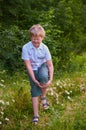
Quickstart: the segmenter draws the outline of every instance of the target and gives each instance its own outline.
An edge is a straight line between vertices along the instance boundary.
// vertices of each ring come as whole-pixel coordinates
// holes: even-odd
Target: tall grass
[[[85,130],[86,128],[86,75],[85,66],[82,71],[78,72],[70,73],[66,73],[58,79],[59,78],[55,76],[52,84],[47,90],[47,94],[48,100],[50,104],[50,108],[48,110],[44,111],[41,105],[41,102],[39,98],[39,116],[40,114],[39,123],[36,125],[32,124],[31,122],[33,115],[32,105],[30,91],[30,86],[27,75],[25,72],[21,73],[22,72],[15,72],[13,76],[8,75],[6,71],[4,70],[0,71],[0,129],[3,130]]]

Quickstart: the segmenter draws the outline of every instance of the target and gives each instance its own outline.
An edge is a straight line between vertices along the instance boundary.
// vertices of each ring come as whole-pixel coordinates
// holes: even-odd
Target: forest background
[[[28,31],[30,27],[34,24],[41,24],[44,28],[46,31],[46,37],[44,41],[45,44],[48,45],[52,55],[56,74],[58,70],[59,69],[63,70],[74,71],[73,70],[75,66],[71,64],[71,58],[73,58],[73,56],[80,55],[86,51],[86,4],[85,0],[45,0],[47,1],[39,0],[34,0],[36,1],[30,0],[13,0],[15,1],[9,0],[0,0],[0,18],[1,16],[0,23],[0,43],[1,41],[0,48],[0,59],[6,69],[12,72],[23,67],[23,63],[21,59],[21,49],[23,45],[29,41],[29,33]]]
[[[86,130],[86,0],[0,0],[0,129],[3,130],[47,130],[78,130]],[[31,122],[32,114],[33,114],[31,101],[30,94],[28,87],[30,87],[27,76],[27,73],[23,62],[21,58],[22,46],[30,40],[29,33],[29,28],[34,24],[41,24],[44,28],[46,32],[46,36],[43,42],[48,46],[52,55],[53,62],[54,66],[54,78],[53,83],[48,89],[48,96],[51,106],[49,110],[43,113],[43,110],[40,106],[40,112],[41,118],[38,126],[34,126]]]

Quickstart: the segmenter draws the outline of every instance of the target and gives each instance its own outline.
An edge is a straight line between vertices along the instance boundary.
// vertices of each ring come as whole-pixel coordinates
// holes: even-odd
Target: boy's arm
[[[49,79],[47,83],[43,85],[42,84],[42,88],[46,88],[52,83],[53,77],[54,68],[53,65],[52,60],[49,60],[46,62],[49,70]]]
[[[53,78],[54,69],[52,61],[53,60],[49,60],[46,62],[49,70],[49,78],[50,84],[52,82]]]
[[[26,66],[28,72],[34,82],[40,87],[41,87],[40,83],[36,80],[34,73],[31,66],[30,60],[24,60],[24,62]]]

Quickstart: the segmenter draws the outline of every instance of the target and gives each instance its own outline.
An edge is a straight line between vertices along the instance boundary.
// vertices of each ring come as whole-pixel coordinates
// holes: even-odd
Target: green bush
[[[18,68],[18,69],[21,68],[22,64],[21,56],[21,52],[23,44],[26,44],[24,43],[28,42],[29,37],[28,34],[28,30],[21,30],[16,26],[10,26],[9,29],[2,30],[0,33],[0,43],[1,41],[0,48],[0,56],[1,62],[5,68],[6,69],[10,72],[12,72]]]
[[[85,53],[81,55],[76,55],[72,54],[70,58],[70,61],[67,67],[68,72],[71,72],[85,70],[86,68],[86,56],[82,56],[85,55],[86,55]]]
[[[52,26],[49,30],[46,26],[45,28],[46,32],[46,37],[43,42],[48,46],[52,55],[53,63],[54,63],[55,73],[60,73],[60,74],[65,71],[71,72],[75,70],[79,70],[79,69],[83,68],[83,63],[84,65],[85,57],[83,60],[82,57],[74,55],[73,52],[73,45],[72,41],[71,41],[66,38],[61,38],[62,32],[60,30],[56,29],[53,34],[53,38],[52,36],[52,32],[53,30]],[[11,26],[7,29],[5,29],[0,32],[0,42],[1,40],[0,49],[0,59],[1,65],[5,67],[5,69],[6,69],[11,73],[16,70],[19,69],[23,69],[23,63],[21,59],[21,56],[22,46],[30,40],[29,38],[29,34],[28,30],[22,30],[17,26]],[[57,36],[58,34],[58,38]],[[72,56],[71,54],[72,52]]]

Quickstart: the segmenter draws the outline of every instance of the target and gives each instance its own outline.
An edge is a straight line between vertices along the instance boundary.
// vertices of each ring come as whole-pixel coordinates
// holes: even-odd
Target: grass
[[[47,95],[50,105],[50,106],[49,110],[43,111],[41,104],[39,107],[39,116],[40,114],[39,122],[37,125],[33,125],[31,122],[33,115],[32,105],[30,91],[30,87],[27,75],[26,73],[16,72],[13,76],[9,76],[5,70],[1,71],[0,72],[0,129],[3,130],[85,130],[86,128],[86,75],[85,71],[78,72],[71,74],[65,74],[61,77],[59,79],[55,76],[54,80],[52,84],[48,89],[47,91]]]

